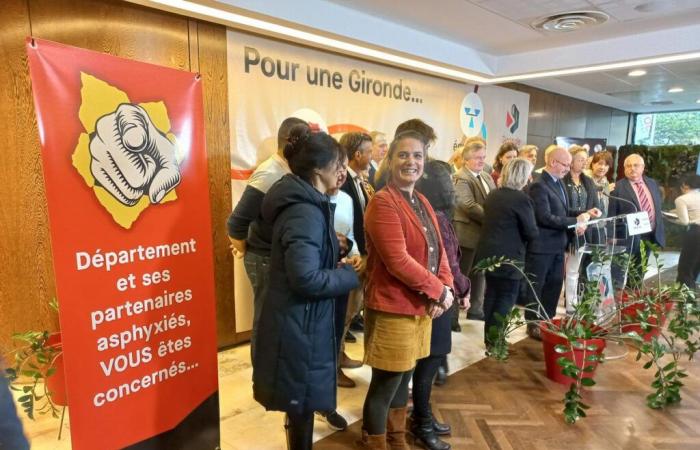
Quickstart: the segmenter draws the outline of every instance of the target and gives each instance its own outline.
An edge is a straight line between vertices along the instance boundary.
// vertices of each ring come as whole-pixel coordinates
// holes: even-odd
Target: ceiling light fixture
[[[700,104],[700,99],[699,99],[695,101],[697,102],[696,103]]]
[[[681,87],[673,87],[667,90],[668,93],[679,93],[684,91],[685,90]]]
[[[478,75],[464,70],[460,70],[420,60],[342,40],[237,13],[218,7],[209,6],[194,1],[180,0],[127,0],[134,3],[162,9],[175,13],[192,16],[231,27],[289,39],[314,47],[320,47],[375,60],[387,64],[405,67],[418,71],[447,78],[479,84],[500,83],[611,70],[700,59],[700,52],[696,52],[589,66],[500,77]]]
[[[633,77],[638,77],[646,75],[646,70],[640,69],[635,69],[637,70],[633,70],[628,73],[628,76]]]

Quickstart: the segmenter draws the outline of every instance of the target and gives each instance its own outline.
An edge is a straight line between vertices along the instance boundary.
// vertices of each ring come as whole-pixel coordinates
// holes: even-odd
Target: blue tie
[[[567,196],[560,179],[556,179],[555,182],[555,183],[558,187],[562,195],[562,197],[561,197],[563,200],[565,205],[568,206]]]

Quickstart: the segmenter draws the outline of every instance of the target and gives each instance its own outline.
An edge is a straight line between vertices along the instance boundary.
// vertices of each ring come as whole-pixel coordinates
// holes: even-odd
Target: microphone
[[[597,190],[605,196],[609,198],[619,200],[631,204],[634,209],[635,213],[640,211],[639,210],[635,203],[627,199],[617,196],[612,195],[608,193],[603,192],[603,189],[604,190],[602,186],[597,186]]]

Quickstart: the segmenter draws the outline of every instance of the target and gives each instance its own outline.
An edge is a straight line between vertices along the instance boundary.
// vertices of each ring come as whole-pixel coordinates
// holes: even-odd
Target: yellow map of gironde
[[[130,229],[141,213],[151,205],[148,195],[143,195],[139,201],[134,206],[126,206],[114,198],[107,190],[95,184],[95,180],[90,170],[91,158],[89,147],[89,135],[94,132],[96,122],[101,117],[114,111],[121,103],[131,103],[126,93],[91,75],[81,72],[81,104],[79,112],[79,118],[85,130],[80,136],[76,147],[72,155],[72,163],[88,186],[93,189],[99,202],[109,213],[115,222],[126,229]],[[176,158],[179,164],[183,158],[181,150],[177,144],[176,137],[171,132],[171,125],[164,102],[161,101],[137,104],[147,112],[156,128],[163,132],[176,148]],[[159,203],[169,202],[178,199],[174,188]]]

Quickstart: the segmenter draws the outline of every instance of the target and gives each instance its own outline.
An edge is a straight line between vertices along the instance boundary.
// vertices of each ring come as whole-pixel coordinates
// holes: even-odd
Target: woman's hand
[[[444,309],[438,304],[440,303],[430,302],[426,307],[426,311],[428,316],[432,319],[434,319],[438,317],[444,313]]]
[[[357,273],[360,274],[364,273],[366,268],[366,259],[359,255],[354,255],[346,259],[348,264],[350,264]]]
[[[471,307],[470,300],[470,295],[468,294],[466,295],[460,299],[460,308],[465,309],[469,309],[470,305]]]
[[[454,294],[452,289],[447,287],[445,287],[446,291],[446,295],[441,305],[442,306],[444,310],[448,310],[452,305],[455,299]]]
[[[454,301],[454,295],[451,288],[445,286],[445,294],[444,298],[442,302],[431,302],[427,305],[426,310],[428,315],[433,319],[439,317],[446,311],[451,307]]]

